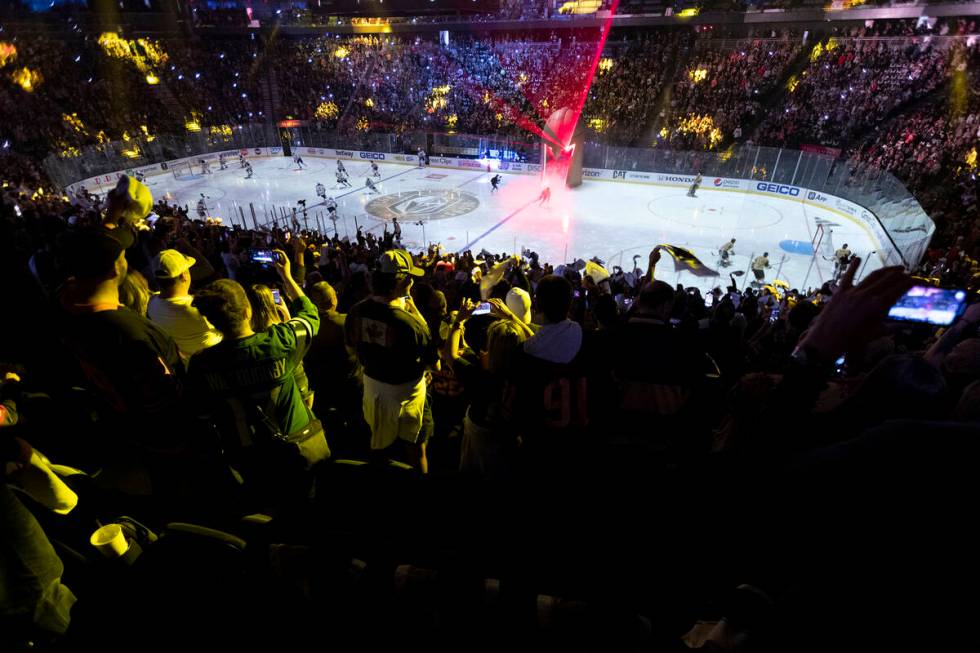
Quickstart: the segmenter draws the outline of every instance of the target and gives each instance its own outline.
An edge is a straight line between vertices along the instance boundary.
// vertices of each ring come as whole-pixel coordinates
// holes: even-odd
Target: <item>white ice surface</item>
[[[422,226],[409,214],[401,221],[404,245],[418,251],[427,243],[441,243],[449,252],[465,248],[509,253],[529,248],[554,265],[580,258],[600,257],[610,270],[616,264],[630,271],[636,254],[639,267],[644,268],[649,251],[658,243],[686,246],[707,265],[718,270],[716,248],[732,237],[737,239],[733,266],[723,269],[721,278],[698,278],[686,272],[675,272],[669,259],[658,265],[658,279],[706,289],[727,283],[727,273],[736,269],[747,272],[740,282],[748,283],[750,258],[767,251],[772,265],[765,279],[783,279],[793,287],[815,287],[832,276],[833,264],[822,257],[793,252],[795,240],[808,250],[817,221],[828,221],[832,249],[844,244],[867,261],[863,275],[881,266],[872,239],[857,223],[812,206],[773,197],[700,188],[697,199],[686,197],[686,189],[622,182],[586,180],[581,187],[570,190],[555,189],[550,204],[541,207],[535,200],[542,184],[536,177],[502,173],[501,190],[492,194],[487,172],[433,168],[381,163],[380,196],[417,191],[461,191],[475,196],[479,203],[472,211],[455,217],[427,218]],[[219,171],[212,162],[213,174],[175,178],[168,172],[147,180],[155,197],[189,207],[193,217],[199,196],[204,193],[210,215],[220,216],[225,224],[241,224],[241,208],[248,227],[253,227],[251,203],[259,225],[270,223],[272,213],[289,215],[299,199],[307,199],[309,226],[315,229],[318,217],[328,234],[334,230],[313,188],[321,181],[338,203],[338,230],[341,237],[355,235],[355,223],[379,235],[384,222],[366,212],[366,204],[375,197],[363,185],[370,166],[368,162],[345,161],[353,188],[336,187],[334,159],[306,157],[307,169],[297,170],[289,157],[253,159],[254,177],[248,180],[236,161],[229,161],[229,170]]]

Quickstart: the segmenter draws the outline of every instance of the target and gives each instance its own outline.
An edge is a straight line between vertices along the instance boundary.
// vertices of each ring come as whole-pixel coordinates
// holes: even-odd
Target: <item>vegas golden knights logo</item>
[[[381,196],[370,201],[365,208],[368,213],[378,218],[388,221],[396,218],[405,222],[413,220],[436,220],[457,217],[471,212],[479,206],[479,199],[469,192],[454,190],[423,190],[419,191],[407,191]]]

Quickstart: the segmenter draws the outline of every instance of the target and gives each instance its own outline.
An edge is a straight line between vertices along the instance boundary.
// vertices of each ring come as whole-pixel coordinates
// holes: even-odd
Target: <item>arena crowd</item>
[[[896,22],[807,41],[790,31],[732,40],[678,29],[612,38],[588,97],[580,97],[595,43],[566,35],[460,39],[447,48],[420,38],[314,38],[245,47],[165,41],[153,86],[129,61],[109,60],[85,38],[17,37],[15,65],[41,71],[33,92],[6,75],[0,86],[0,193],[0,271],[7,307],[0,331],[0,441],[3,453],[3,553],[0,601],[4,645],[39,641],[52,650],[87,650],[110,634],[152,648],[183,641],[255,644],[287,645],[306,634],[336,641],[497,649],[530,632],[529,643],[556,650],[757,650],[825,650],[844,639],[864,650],[902,640],[936,610],[947,623],[960,623],[964,607],[943,583],[958,576],[959,519],[935,529],[947,536],[926,554],[908,544],[908,522],[937,479],[971,479],[980,409],[980,304],[974,301],[948,329],[886,322],[886,310],[915,282],[909,271],[977,292],[980,234],[975,173],[979,127],[973,23],[944,22],[947,38],[927,42],[913,21]],[[519,133],[515,115],[540,117],[580,100],[592,134],[611,143],[719,150],[733,141],[838,147],[845,159],[875,164],[905,179],[939,226],[934,248],[916,270],[884,268],[853,284],[860,260],[819,288],[754,287],[732,274],[708,295],[661,280],[672,261],[659,247],[622,270],[599,260],[543,261],[534,252],[406,251],[397,226],[347,239],[301,228],[230,229],[153,198],[145,185],[127,175],[104,197],[74,202],[54,189],[39,161],[47,153],[167,132],[198,116],[203,129],[277,111],[339,128]],[[150,559],[180,561],[123,574],[113,561],[85,561],[91,529],[132,511],[166,536],[155,544],[141,524],[126,526]],[[933,564],[929,574],[898,573],[881,549]],[[181,592],[164,600],[134,581],[181,579]],[[794,508],[752,519],[778,495],[793,497]],[[226,538],[182,522],[235,533]]]

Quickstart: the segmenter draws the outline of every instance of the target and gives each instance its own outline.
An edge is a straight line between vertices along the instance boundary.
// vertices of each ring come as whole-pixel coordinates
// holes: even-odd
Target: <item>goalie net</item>
[[[195,174],[189,161],[171,165],[171,170],[175,178],[187,177]]]
[[[828,225],[822,224],[817,224],[813,236],[811,243],[813,250],[814,256],[818,256],[826,260],[833,260],[834,256],[834,248],[832,240],[833,231]]]

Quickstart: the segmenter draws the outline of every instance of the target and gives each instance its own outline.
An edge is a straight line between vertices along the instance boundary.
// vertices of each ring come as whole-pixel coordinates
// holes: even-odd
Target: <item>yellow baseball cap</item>
[[[159,279],[173,279],[179,276],[192,267],[197,262],[195,258],[187,256],[176,250],[172,249],[167,249],[161,251],[156,257],[154,263],[154,276]]]

